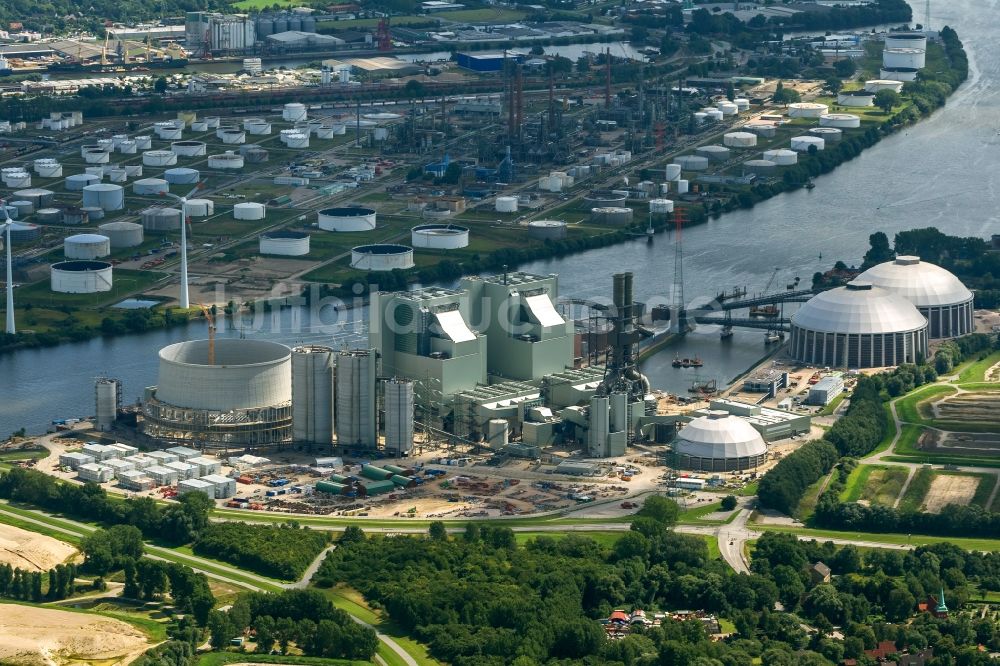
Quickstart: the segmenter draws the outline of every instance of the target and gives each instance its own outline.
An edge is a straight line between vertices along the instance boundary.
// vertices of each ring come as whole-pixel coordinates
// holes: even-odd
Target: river
[[[890,234],[915,227],[936,226],[947,233],[986,237],[999,231],[1000,192],[994,180],[1000,141],[1000,54],[989,18],[1000,0],[955,0],[932,8],[932,27],[951,26],[957,30],[970,56],[970,79],[936,115],[879,143],[857,159],[816,180],[817,188],[782,195],[746,211],[735,212],[684,232],[685,296],[690,302],[738,284],[760,292],[777,266],[780,272],[773,286],[780,289],[796,275],[807,285],[815,271],[828,268],[838,259],[856,264],[867,247],[868,234],[878,229]],[[126,398],[131,401],[156,380],[156,352],[163,344],[206,335],[203,322],[180,328],[106,340],[100,339],[41,350],[25,350],[0,357],[0,434],[25,426],[30,431],[43,431],[53,419],[93,413],[93,378],[103,373],[124,380]],[[608,298],[612,273],[626,269],[636,272],[636,296],[641,300],[668,297],[673,279],[673,249],[668,236],[660,235],[651,246],[640,240],[560,259],[535,262],[521,268],[528,271],[560,274],[562,295]],[[740,332],[723,344],[712,327],[701,327],[677,345],[645,362],[644,369],[655,387],[684,392],[696,372],[674,369],[669,363],[674,353],[701,357],[706,363],[697,376],[725,383],[757,361],[764,352],[762,331]],[[317,333],[255,333],[287,342],[323,340]],[[922,17],[922,5],[914,13]]]

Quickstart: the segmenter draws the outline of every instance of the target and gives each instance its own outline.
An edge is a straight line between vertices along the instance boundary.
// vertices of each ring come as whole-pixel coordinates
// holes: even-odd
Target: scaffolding
[[[158,400],[148,392],[143,402],[143,434],[154,438],[184,443],[200,450],[225,451],[251,451],[277,448],[292,445],[292,404],[289,402],[274,406],[226,411],[204,410],[179,407]]]

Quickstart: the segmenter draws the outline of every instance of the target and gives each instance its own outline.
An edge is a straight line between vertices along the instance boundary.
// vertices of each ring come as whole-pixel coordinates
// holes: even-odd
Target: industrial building
[[[782,410],[775,409],[722,398],[710,401],[709,410],[695,411],[696,415],[707,415],[710,410],[722,411],[741,418],[748,423],[756,430],[766,442],[776,441],[798,435],[809,433],[811,426],[811,417],[806,414],[798,414]]]
[[[792,316],[789,352],[798,361],[813,365],[843,368],[863,368],[893,366],[905,363],[915,363],[928,355],[928,322],[912,303],[890,291],[858,278],[845,286],[823,292],[811,298]]]
[[[845,387],[843,377],[838,374],[824,377],[809,388],[806,403],[810,405],[825,406],[831,402],[844,391]]]
[[[458,66],[473,71],[483,73],[500,72],[512,63],[520,64],[525,60],[525,56],[519,53],[498,51],[500,52],[459,52],[455,55]]]
[[[922,261],[917,256],[899,256],[895,260],[879,264],[862,273],[857,279],[864,280],[904,298],[914,305],[929,322],[929,337],[933,339],[961,337],[974,331],[974,309],[972,292],[952,273],[936,265]]]
[[[228,15],[212,12],[188,12],[185,21],[185,44],[188,51],[199,55],[234,52],[242,52],[253,48],[256,41],[256,24],[253,18],[246,14],[234,14]]]
[[[709,472],[729,472],[749,470],[757,467],[765,461],[767,446],[762,436],[747,420],[726,411],[713,409],[693,420],[680,429],[673,444],[670,457],[672,466],[682,469]]]

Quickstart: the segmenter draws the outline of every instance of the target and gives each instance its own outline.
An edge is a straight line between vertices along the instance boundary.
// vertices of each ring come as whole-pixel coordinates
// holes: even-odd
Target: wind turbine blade
[[[194,188],[183,197],[185,198],[189,198],[203,188],[205,181],[201,181],[196,184]]]

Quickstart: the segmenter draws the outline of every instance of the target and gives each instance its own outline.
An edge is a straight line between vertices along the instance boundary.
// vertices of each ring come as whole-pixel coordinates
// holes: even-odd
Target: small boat
[[[779,342],[783,339],[783,335],[779,333],[774,332],[770,332],[765,335],[765,344],[769,345]]]
[[[700,357],[688,358],[681,358],[675,355],[675,356],[672,362],[673,367],[689,368],[692,367],[703,367],[703,362]]]
[[[816,187],[815,183],[811,180],[809,180],[805,185],[806,190],[811,190]]]

